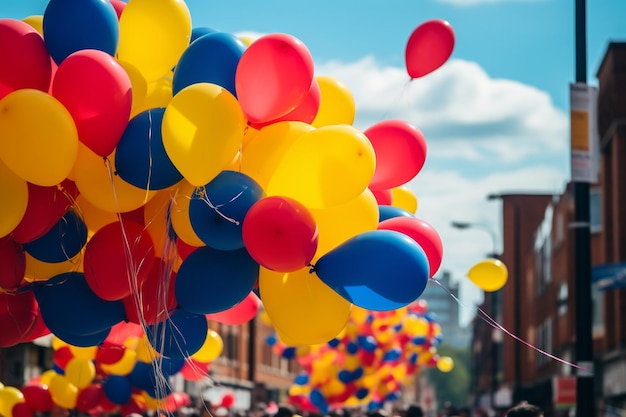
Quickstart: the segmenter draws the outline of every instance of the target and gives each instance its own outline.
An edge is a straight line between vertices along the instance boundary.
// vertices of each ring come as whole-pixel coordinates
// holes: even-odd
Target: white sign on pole
[[[570,111],[571,167],[571,180],[574,182],[596,183],[598,179],[599,160],[599,142],[597,124],[597,88],[588,85],[584,83],[574,83],[570,85]]]

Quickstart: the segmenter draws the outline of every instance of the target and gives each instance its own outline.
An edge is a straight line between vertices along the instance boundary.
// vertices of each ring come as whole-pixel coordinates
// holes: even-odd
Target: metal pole
[[[594,402],[593,355],[592,325],[591,272],[590,256],[591,252],[590,241],[590,214],[589,183],[577,181],[573,183],[574,188],[575,220],[575,250],[574,261],[576,314],[576,340],[575,349],[577,363],[582,369],[578,369],[577,377],[576,417],[590,417],[595,415]],[[586,23],[586,0],[575,0],[575,10],[576,82],[587,83],[587,70]]]

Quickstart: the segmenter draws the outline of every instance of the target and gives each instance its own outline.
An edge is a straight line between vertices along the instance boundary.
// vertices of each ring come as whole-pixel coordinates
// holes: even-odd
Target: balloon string
[[[233,218],[227,216],[221,212],[220,212],[219,208],[234,201],[242,195],[243,195],[243,191],[240,192],[227,202],[223,204],[219,205],[214,205],[210,200],[206,191],[203,187],[199,187],[195,194],[200,195],[200,199],[203,201],[221,217],[230,222],[238,226],[241,225],[239,221]]]
[[[493,327],[503,332],[517,341],[534,350],[552,359],[582,371],[588,371],[587,369],[571,362],[567,361],[541,349],[524,340],[520,337],[514,334],[501,325],[487,313],[478,306],[477,310],[481,319]],[[466,307],[457,296],[456,296],[437,279],[431,278],[431,281],[435,282],[440,287],[446,291],[457,303],[463,307]]]

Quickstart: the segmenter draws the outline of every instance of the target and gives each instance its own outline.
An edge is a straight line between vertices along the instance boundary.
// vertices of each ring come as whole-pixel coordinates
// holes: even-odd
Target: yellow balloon
[[[2,142],[0,149],[0,157],[10,170],[26,181],[43,186],[55,186],[64,180],[70,173],[77,157],[79,140],[77,130],[71,114],[57,99],[46,93],[35,89],[21,89],[12,92],[0,100],[0,135]]]
[[[501,260],[489,258],[481,261],[471,267],[467,274],[468,278],[475,284],[484,291],[491,292],[499,290],[506,284],[508,277],[508,271],[505,264]]]
[[[446,373],[451,371],[452,370],[454,366],[454,362],[452,358],[448,356],[443,356],[438,359],[436,365],[438,369],[442,372]]]
[[[223,341],[220,335],[216,331],[209,329],[205,341],[200,350],[191,355],[191,358],[203,363],[213,362],[222,353],[223,349]]]
[[[50,263],[41,261],[25,253],[26,264],[25,275],[25,279],[30,282],[45,281],[54,276],[67,272],[83,272],[83,258],[82,253],[77,254],[74,258],[57,263]]]
[[[120,221],[116,212],[102,210],[91,203],[81,194],[79,194],[74,205],[75,208],[88,228],[89,234],[89,238],[102,227],[110,223]]]
[[[316,116],[312,123],[313,127],[319,127],[340,124],[346,124],[351,125],[354,121],[356,110],[355,101],[351,91],[344,83],[332,77],[328,76],[319,75],[315,77],[318,83],[320,90],[320,106]]]
[[[197,235],[193,229],[189,216],[189,207],[191,199],[196,187],[184,180],[175,188],[174,201],[170,211],[171,223],[177,237],[189,245],[197,247],[201,247],[206,245]]]
[[[94,360],[98,350],[98,346],[82,347],[75,346],[69,345],[70,350],[74,356],[74,358],[88,360]]]
[[[416,213],[418,206],[418,202],[417,198],[411,189],[407,185],[403,185],[391,189],[392,195],[392,205],[405,210],[412,214]]]
[[[90,203],[101,210],[114,213],[131,211],[141,207],[155,195],[156,191],[148,191],[134,186],[121,179],[115,172],[114,162],[115,158],[114,153],[105,160],[85,146],[81,144],[78,157],[74,169],[75,183],[82,196]]]
[[[189,44],[192,28],[192,22],[189,10],[183,0],[133,0],[126,5],[119,22],[120,30],[119,43],[117,53],[119,60],[132,64],[149,80],[154,80],[165,74],[174,67]]]
[[[64,374],[67,379],[67,381],[79,389],[85,388],[90,385],[96,373],[95,366],[91,360],[79,358],[75,357],[68,362]]]
[[[265,126],[258,130],[243,148],[241,159],[241,171],[255,180],[261,187],[265,189],[278,164],[285,153],[297,138],[308,132],[315,130],[312,126],[304,122],[290,121],[278,122]]]
[[[10,234],[20,222],[25,214],[28,202],[28,189],[27,182],[12,171],[0,160],[0,194],[2,201],[0,208],[0,238]]]
[[[44,371],[39,377],[41,384],[43,384],[49,387],[52,380],[56,375],[58,375],[55,370],[52,369]],[[55,337],[53,338],[53,342],[54,344],[54,339],[59,339]]]
[[[323,209],[309,209],[315,220],[318,227],[318,245],[315,260],[347,240],[363,232],[376,229],[378,225],[379,213],[377,202],[372,192],[367,188],[358,196],[343,204]]]
[[[48,386],[53,402],[62,407],[70,409],[75,407],[78,393],[78,388],[71,383],[65,376],[57,374],[51,378],[50,384]]]
[[[163,117],[162,128],[163,144],[170,159],[188,182],[196,186],[204,186],[219,174],[232,160],[241,147],[246,124],[245,116],[236,98],[227,90],[215,84],[205,83],[195,83],[177,93],[167,106]]]
[[[134,367],[137,361],[137,352],[134,350],[126,348],[124,351],[122,358],[118,361],[112,364],[102,364],[102,369],[110,374],[124,376],[130,374]]]
[[[43,15],[31,15],[21,20],[24,22],[28,24],[36,30],[39,34],[43,36]]]
[[[350,125],[336,125],[322,127],[304,134],[295,140],[279,163],[266,189],[267,195],[280,195],[294,198],[309,208],[327,208],[348,202],[362,193],[371,181],[375,168],[375,154],[371,143],[363,133]]]
[[[351,304],[320,280],[315,273],[310,273],[308,267],[289,273],[281,273],[261,267],[259,275],[259,287],[264,306],[281,340],[285,343],[292,346],[317,344],[325,343],[337,336],[346,325],[350,316]]]
[[[12,416],[12,410],[14,405],[18,403],[25,402],[24,396],[21,391],[17,388],[10,386],[5,386],[2,388],[0,388],[0,415],[10,417]]]
[[[136,353],[136,360],[139,361],[149,363],[161,356],[157,351],[153,349],[149,341],[145,335],[137,342]]]
[[[148,82],[138,69],[133,65],[127,62],[117,61],[127,74],[131,83],[132,91],[132,102],[130,116],[131,118],[140,112],[144,110],[143,104],[148,94]]]
[[[141,103],[141,105],[137,108],[138,112],[154,108],[162,107],[166,107],[173,97],[172,86],[172,74],[168,74],[152,82],[147,85],[147,90],[144,98]]]

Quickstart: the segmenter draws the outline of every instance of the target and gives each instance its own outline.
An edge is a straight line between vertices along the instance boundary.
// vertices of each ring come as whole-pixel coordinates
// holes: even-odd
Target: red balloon
[[[78,194],[77,186],[71,180],[66,180],[56,186],[47,187],[28,183],[28,202],[26,211],[24,216],[12,233],[11,238],[20,243],[25,243],[33,241],[47,233],[67,212],[73,205]]]
[[[209,373],[210,363],[206,363],[197,361],[192,358],[188,358],[181,369],[180,373],[186,381],[198,381],[208,376]]]
[[[316,252],[318,243],[318,230],[315,220],[307,208],[301,203],[294,199],[280,196],[272,196],[263,198],[255,203],[246,214],[242,227],[243,242],[251,257],[260,264],[269,269],[282,272],[291,272],[302,268],[309,264]]]
[[[124,417],[128,417],[132,414],[136,414],[143,415],[146,407],[142,407],[136,399],[131,397],[131,398],[127,403],[120,406],[120,414]]]
[[[403,120],[386,120],[375,124],[364,131],[373,146],[376,157],[376,167],[374,175],[368,187],[373,190],[390,189],[405,184],[416,176],[422,168],[425,162],[427,150],[426,141],[422,133],[418,128]]]
[[[0,289],[7,291],[13,291],[19,288],[24,280],[25,266],[25,254],[22,246],[16,242],[9,236],[6,236],[0,239]]]
[[[15,90],[31,88],[47,92],[49,87],[51,76],[51,70],[50,57],[42,37],[32,26],[20,20],[3,18],[0,21],[0,61],[4,64],[0,65],[0,99]]]
[[[222,396],[221,405],[221,406],[226,408],[230,408],[234,405],[235,399],[234,394],[229,392],[230,393],[226,393]]]
[[[392,205],[392,191],[389,189],[373,190],[369,189],[371,190],[376,200],[378,205]]]
[[[161,258],[157,258],[153,265],[149,275],[144,281],[139,284],[139,291],[128,296],[123,299],[124,308],[126,312],[127,320],[133,323],[140,324],[144,323],[150,325],[158,323],[166,319],[171,315],[171,311],[177,306],[177,302],[174,291],[176,274]]]
[[[257,296],[252,291],[245,299],[236,305],[229,309],[221,312],[206,315],[207,319],[212,320],[229,325],[238,325],[246,323],[256,316],[260,306],[260,302]]]
[[[97,363],[104,364],[112,364],[116,363],[121,360],[124,355],[126,348],[124,345],[115,344],[105,340],[100,346],[99,344],[95,359]]]
[[[73,117],[77,128],[80,141],[97,154],[101,156],[107,156],[112,153],[124,132],[130,116],[132,96],[131,84],[128,75],[121,65],[108,53],[93,49],[86,49],[75,52],[62,61],[57,70],[52,83],[52,95],[64,105]]]
[[[238,64],[235,76],[235,86],[238,100],[245,115],[252,124],[263,123],[278,119],[296,108],[305,98],[309,92],[314,78],[314,66],[313,59],[308,49],[299,39],[287,34],[277,33],[262,36],[254,41],[243,53]]]
[[[119,0],[110,0],[110,1],[114,8],[117,15],[118,19],[119,20],[123,11],[126,6],[127,3],[123,1]]]
[[[73,353],[68,345],[64,345],[54,351],[53,356],[53,361],[55,365],[59,368],[64,370],[69,362],[69,361],[73,359],[74,357]]]
[[[454,48],[455,40],[455,36],[453,28],[447,21],[439,19],[434,19],[425,22],[420,25],[413,31],[408,40],[405,51],[405,63],[408,74],[412,79],[424,76],[441,67],[450,57]]]
[[[37,315],[31,328],[23,338],[22,338],[21,342],[23,343],[32,341],[43,336],[49,335],[51,332],[47,327],[41,316],[39,308],[37,311]]]
[[[133,222],[126,221],[122,223],[116,222],[107,224],[97,231],[86,246],[84,257],[84,275],[91,290],[102,299],[110,301],[120,300],[130,295],[132,291],[137,291],[143,281],[147,279],[155,259],[153,241],[144,226]]]
[[[78,393],[76,401],[76,409],[81,412],[86,413],[93,409],[97,407],[101,404],[103,395],[102,388],[101,384],[92,384],[80,390]]]
[[[308,124],[312,123],[316,116],[320,107],[321,99],[321,94],[319,85],[316,79],[314,77],[308,93],[300,104],[291,111],[283,116],[270,122],[259,124],[253,124],[254,128],[259,129],[270,124],[282,121],[300,121]]]
[[[33,410],[39,412],[44,412],[51,411],[53,407],[53,401],[47,385],[38,383],[39,384],[30,384],[22,387],[21,391],[24,396],[25,402]]]
[[[166,409],[171,412],[175,411],[183,407],[185,407],[191,404],[191,400],[188,393],[183,392],[173,392],[166,397]]]
[[[440,267],[443,255],[443,243],[437,231],[429,224],[422,220],[413,217],[401,216],[385,220],[379,223],[378,230],[393,230],[404,234],[415,240],[424,251],[428,260],[430,271],[430,277],[433,277]]]
[[[130,337],[136,338],[140,338],[144,335],[144,331],[143,327],[135,323],[122,321],[112,327],[109,334],[105,340],[106,342],[118,345],[123,345],[126,340]]]
[[[38,306],[33,291],[24,291],[26,292],[12,294],[6,293],[0,293],[0,321],[2,330],[0,332],[0,347],[8,347],[13,346],[21,342],[24,337],[30,330],[34,323],[38,313]]]
[[[33,417],[34,410],[25,402],[17,402],[12,408],[12,417]]]

